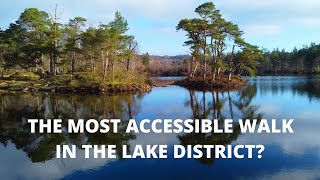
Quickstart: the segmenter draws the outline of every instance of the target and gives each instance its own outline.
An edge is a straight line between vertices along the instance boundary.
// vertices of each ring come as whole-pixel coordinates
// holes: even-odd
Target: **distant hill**
[[[188,67],[187,63],[185,63],[186,58],[187,59],[190,59],[190,56],[186,55],[166,56],[150,55],[150,64],[148,67],[148,72],[153,76],[175,76],[184,75],[187,73]]]
[[[175,62],[179,61],[183,61],[191,57],[188,55],[182,55],[170,56],[164,55],[166,56],[151,55],[150,56],[152,60],[161,61],[175,61]]]

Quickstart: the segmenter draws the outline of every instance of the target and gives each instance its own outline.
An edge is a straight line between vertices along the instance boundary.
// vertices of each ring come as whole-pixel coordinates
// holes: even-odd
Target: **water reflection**
[[[125,133],[125,129],[127,125],[128,119],[139,112],[141,100],[144,94],[130,95],[124,95],[94,96],[72,96],[46,95],[40,94],[36,95],[20,94],[22,95],[12,94],[4,94],[0,96],[1,111],[0,112],[1,117],[0,124],[0,142],[5,146],[10,141],[15,144],[18,150],[22,149],[33,162],[43,162],[52,159],[55,155],[55,149],[57,144],[73,144],[80,148],[82,144],[107,145],[112,144],[120,147],[125,144],[129,146],[128,141],[135,139],[135,135]],[[50,134],[30,133],[30,127],[26,120],[29,118],[42,118],[44,119],[59,118],[66,120],[69,118],[75,119],[88,118],[100,119],[107,118],[119,118],[123,120],[119,126],[119,133],[98,133],[70,134],[66,132],[59,134]],[[67,122],[63,121],[63,128],[67,128]],[[121,148],[116,151],[121,154]]]
[[[262,115],[257,112],[257,107],[251,104],[252,99],[256,96],[257,88],[255,84],[253,85],[249,85],[240,91],[233,93],[236,95],[232,98],[230,91],[211,91],[211,98],[208,98],[205,91],[201,92],[198,97],[194,90],[188,90],[190,95],[189,100],[185,104],[185,106],[190,107],[192,111],[192,115],[191,119],[219,119],[219,127],[223,126],[225,118],[234,118],[234,110],[238,111],[237,118],[246,119],[261,119]],[[239,124],[236,121],[233,126],[233,133],[217,133],[219,134],[211,133],[191,133],[180,135],[178,137],[180,144],[185,146],[190,145],[226,145],[230,144],[236,140],[241,133]],[[214,156],[209,159],[204,156],[199,161],[205,164],[212,164],[215,158]],[[229,111],[223,111],[226,105]],[[208,152],[204,151],[203,153],[205,154]]]
[[[320,77],[260,77],[251,79],[249,85],[239,91],[220,91],[206,92],[189,90],[174,86],[154,88],[149,94],[114,94],[97,96],[91,95],[83,95],[27,94],[16,94],[0,93],[0,173],[3,179],[79,179],[98,178],[125,179],[129,175],[135,179],[143,177],[150,179],[210,179],[214,177],[220,179],[286,179],[290,177],[294,179],[315,179],[320,177],[318,170],[320,166],[320,135],[318,131],[320,124],[318,113],[320,106],[319,96],[320,84]],[[178,118],[184,119],[193,118],[219,119],[221,126],[226,118],[240,119],[283,118],[295,118],[295,134],[288,135],[252,134],[240,134],[239,125],[234,123],[234,133],[230,134],[164,134],[125,134],[122,129],[121,133],[95,134],[31,134],[26,118],[57,118],[66,119],[93,118],[97,119],[110,118],[118,118],[123,120],[121,127],[125,127],[128,119],[133,118],[137,119]],[[86,144],[110,144],[134,146],[136,144],[168,144],[171,150],[173,144],[189,145],[204,144],[218,145],[225,144],[263,144],[267,147],[262,160],[242,160],[232,159],[226,160],[208,159],[204,158],[199,160],[187,159],[145,160],[141,159],[127,160],[93,159],[84,159],[82,155],[75,159],[55,159],[55,144],[76,144],[80,154],[84,154],[79,145]],[[121,158],[121,149],[117,149],[118,154]],[[231,167],[234,173],[228,173]],[[13,172],[9,170],[17,169]]]
[[[293,94],[294,95],[298,95],[302,96],[306,95],[310,100],[314,99],[314,98],[318,100],[320,99],[320,76],[270,76],[267,76],[263,77],[251,78],[251,83],[256,83],[258,86],[258,88],[262,94],[267,94],[271,92],[273,95],[282,94],[289,92]]]

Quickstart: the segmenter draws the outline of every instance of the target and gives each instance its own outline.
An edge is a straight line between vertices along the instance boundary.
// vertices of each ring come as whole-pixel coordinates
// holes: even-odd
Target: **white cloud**
[[[111,162],[113,160],[100,158],[98,159],[89,158],[91,159],[84,159],[84,150],[77,149],[78,154],[76,159],[55,159],[49,160],[43,163],[32,163],[31,161],[22,150],[17,150],[15,146],[11,142],[5,147],[2,146],[4,145],[0,145],[0,150],[1,154],[0,158],[0,162],[7,162],[5,163],[0,163],[0,170],[1,178],[6,180],[23,179],[29,180],[46,179],[59,179],[64,177],[74,172],[75,171],[91,169],[97,169]],[[11,171],[14,170],[14,173]]]
[[[178,19],[188,15],[193,11],[195,7],[199,2],[195,0],[188,0],[187,2],[184,0],[174,0],[176,1],[168,0],[152,0],[154,1],[138,0],[133,1],[131,0],[122,0],[112,1],[98,0],[84,1],[74,0],[64,1],[60,0],[61,2],[67,9],[80,10],[86,11],[102,17],[106,14],[110,12],[121,11],[126,17],[133,18],[147,18],[160,21],[170,21]]]
[[[233,9],[234,12],[245,12],[249,10],[252,11],[272,11],[280,13],[281,12],[287,12],[302,13],[306,14],[307,13],[315,13],[318,11],[311,11],[313,10],[317,10],[320,5],[320,1],[316,0],[306,0],[302,1],[292,0],[242,0],[229,0],[227,1],[223,0],[219,0],[215,2],[217,5],[222,7],[223,8]],[[233,8],[236,7],[238,8]],[[290,14],[293,15],[295,14]]]
[[[293,23],[298,23],[302,25],[310,25],[308,26],[320,25],[320,18],[318,17],[319,18],[315,17],[303,17],[301,18],[297,18],[292,20]]]
[[[258,134],[254,135],[250,134],[244,134],[237,139],[237,144],[255,144],[272,145],[276,145],[280,147],[285,153],[290,154],[299,155],[308,153],[308,150],[313,149],[318,149],[319,153],[318,159],[320,156],[320,141],[316,141],[316,139],[320,139],[320,134],[314,133],[318,131],[318,127],[320,127],[320,122],[318,122],[314,119],[307,119],[303,118],[309,122],[304,122],[295,120],[294,127],[294,134]],[[298,120],[299,115],[296,116]]]
[[[5,163],[0,163],[0,173],[2,179],[11,180],[19,179],[34,180],[49,179],[47,180],[55,179],[59,179],[71,174],[76,171],[87,170],[97,170],[102,167],[116,160],[116,159],[99,158],[97,159],[92,158],[86,159],[84,157],[84,150],[80,149],[77,149],[77,159],[56,159],[56,158],[43,162],[34,163],[27,157],[25,152],[16,148],[15,145],[10,142],[6,147],[0,144],[0,162],[7,162]],[[129,142],[131,149],[136,145],[154,145],[167,144],[168,146],[179,143],[177,137],[176,139],[176,134],[157,134],[153,133],[149,134],[137,133],[137,139]],[[90,157],[94,157],[92,151],[90,151]],[[14,168],[14,172],[10,171]]]
[[[77,16],[82,16],[88,19],[88,24],[94,25],[110,21],[115,11],[120,11],[129,21],[129,28],[136,26],[141,27],[136,37],[141,44],[146,44],[143,51],[149,51],[153,49],[162,49],[161,44],[148,42],[144,43],[148,37],[141,36],[142,27],[146,31],[157,32],[157,38],[152,33],[152,38],[158,39],[169,42],[171,51],[186,51],[185,47],[181,50],[183,42],[179,39],[185,38],[183,34],[178,34],[173,30],[180,19],[195,17],[194,9],[200,4],[208,0],[133,0],[119,0],[115,1],[107,0],[67,0],[53,0],[44,2],[40,0],[26,1],[11,0],[3,2],[3,6],[0,7],[0,15],[3,19],[0,22],[0,27],[5,28],[8,26],[10,20],[18,18],[18,14],[28,7],[37,7],[48,12],[57,1],[62,8],[64,13],[63,18],[63,23],[70,18]],[[310,38],[303,38],[299,32],[314,26],[320,27],[320,13],[317,12],[320,5],[320,0],[303,0],[305,1],[291,0],[215,0],[216,8],[221,10],[223,17],[239,25],[245,31],[247,39],[254,42],[256,38],[260,38],[261,46],[268,46],[273,48],[280,45],[287,46],[290,44],[285,33],[295,30],[294,36],[300,37],[299,41],[308,42]],[[277,36],[279,43],[278,45],[271,44],[270,41],[263,39],[265,35],[269,37],[280,34],[284,37]],[[172,35],[180,38],[172,39]],[[177,50],[172,50],[175,45]],[[278,47],[281,48],[289,48],[287,47]],[[149,24],[141,24],[146,22]],[[165,49],[162,51],[170,51]]]
[[[284,33],[293,27],[304,29],[304,25],[313,26],[320,26],[320,13],[318,13],[318,7],[320,7],[320,1],[316,0],[293,1],[291,0],[232,0],[225,1],[223,0],[219,0],[215,3],[217,4],[217,8],[222,10],[222,14],[226,13],[231,16],[230,20],[237,22],[244,30],[247,36],[255,36],[276,35],[282,33]]]
[[[173,0],[155,0],[151,1],[145,0],[119,0],[115,1],[95,0],[85,1],[87,0],[57,0],[44,3],[39,0],[21,2],[16,0],[5,2],[5,5],[1,9],[5,12],[14,13],[6,10],[15,7],[15,9],[23,9],[27,7],[37,7],[47,11],[49,11],[56,2],[62,7],[63,11],[68,17],[71,16],[82,15],[93,21],[106,21],[110,19],[115,11],[121,11],[127,18],[147,18],[155,21],[155,23],[164,22],[175,22],[181,18],[195,16],[194,12],[193,12],[196,6],[206,1],[203,0]],[[290,19],[297,19],[296,23],[302,22],[303,23],[310,24],[314,23],[319,24],[320,15],[318,12],[318,7],[320,7],[320,1],[316,0],[294,1],[290,0],[229,0],[218,0],[214,2],[223,15],[227,15],[227,19],[234,20],[241,18],[247,19],[246,22],[240,22],[243,23],[260,25],[256,23],[277,21],[276,22],[288,23]],[[273,32],[274,31],[279,30],[274,26],[269,26]],[[1,16],[6,16],[2,12]],[[302,19],[300,21],[298,17]]]
[[[260,23],[256,24],[251,24],[243,26],[243,30],[244,30],[246,36],[256,36],[273,35],[279,34],[283,31],[283,27],[281,25],[277,24],[265,24]]]

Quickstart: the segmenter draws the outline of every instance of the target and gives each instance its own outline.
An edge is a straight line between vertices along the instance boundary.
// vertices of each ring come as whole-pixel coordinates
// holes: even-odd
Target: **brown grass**
[[[206,78],[206,79],[198,77],[194,78],[190,78],[183,80],[175,82],[175,84],[180,86],[196,90],[203,90],[222,89],[228,90],[231,89],[238,89],[246,85],[247,81],[247,80],[239,76],[233,76],[231,80],[232,81],[229,81],[227,76],[218,76],[220,77],[216,77],[214,81],[210,78]]]

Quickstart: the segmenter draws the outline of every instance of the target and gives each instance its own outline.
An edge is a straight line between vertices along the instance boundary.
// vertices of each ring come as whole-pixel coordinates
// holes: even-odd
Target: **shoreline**
[[[146,92],[150,91],[154,87],[166,87],[172,85],[174,85],[194,90],[236,90],[240,89],[246,85],[248,81],[244,77],[234,76],[230,82],[227,77],[223,76],[218,76],[214,82],[209,78],[204,80],[203,78],[188,78],[180,80],[150,80],[150,83],[140,84],[118,84],[96,85],[67,86],[65,85],[48,85],[42,86],[36,83],[38,81],[26,81],[4,80],[0,80],[0,91],[17,92],[32,93],[36,92],[70,94],[72,93],[77,94],[100,94],[109,93],[132,92]]]
[[[0,86],[0,91],[16,92],[33,93],[37,92],[50,93],[71,94],[71,93],[82,94],[98,94],[124,92],[147,92],[151,90],[153,86],[146,84],[142,85],[130,84],[117,84],[113,85],[112,84],[108,85],[102,86],[97,85],[89,86],[79,86],[75,87],[71,86],[51,86],[43,87],[21,86],[12,86],[8,85],[4,86]]]
[[[35,74],[31,73],[32,74],[26,73],[27,74],[12,75],[5,77],[0,78],[0,90],[6,91],[31,93],[34,92],[55,93],[68,94],[72,93],[83,94],[98,94],[118,92],[147,92],[151,90],[151,84],[143,77],[133,75],[123,80],[115,79],[114,81],[110,79],[106,80],[83,73],[75,74],[70,80],[70,76],[66,75],[60,75],[49,77],[41,77]]]

